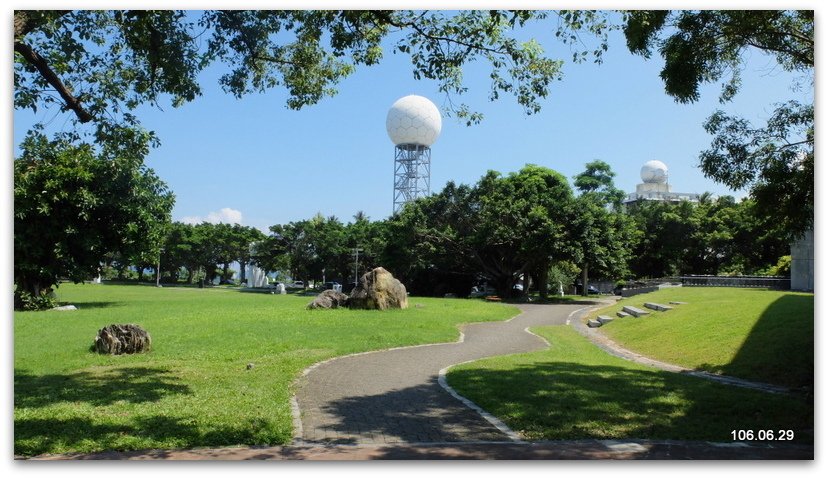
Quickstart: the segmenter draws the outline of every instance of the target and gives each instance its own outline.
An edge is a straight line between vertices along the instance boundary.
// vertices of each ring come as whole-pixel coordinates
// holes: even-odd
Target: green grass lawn
[[[289,402],[292,382],[302,369],[323,359],[356,352],[416,344],[455,341],[459,336],[457,324],[468,322],[504,320],[519,312],[511,306],[474,300],[410,298],[410,309],[389,311],[304,310],[311,297],[247,293],[224,289],[168,288],[134,285],[62,284],[57,292],[59,300],[77,305],[78,311],[15,312],[14,317],[14,425],[15,453],[22,455],[90,451],[288,443],[292,435],[292,420]],[[152,335],[152,352],[129,356],[102,356],[89,351],[99,327],[114,323],[136,323]]]
[[[619,318],[600,328],[601,332],[623,346],[649,357],[695,369],[793,387],[814,387],[814,294],[758,289],[682,287],[665,289],[624,299],[613,306],[595,313],[614,316],[625,304],[643,308],[644,301],[666,304],[670,301],[688,302],[665,312],[654,312],[642,318]]]
[[[731,430],[793,430],[796,443],[813,443],[813,397],[775,395],[721,384],[689,376],[658,370],[612,356],[597,348],[569,326],[552,326],[532,330],[546,338],[553,346],[543,351],[491,358],[453,367],[448,374],[448,383],[459,392],[502,420],[528,440],[645,438],[654,439],[686,439],[728,442],[732,440]]]

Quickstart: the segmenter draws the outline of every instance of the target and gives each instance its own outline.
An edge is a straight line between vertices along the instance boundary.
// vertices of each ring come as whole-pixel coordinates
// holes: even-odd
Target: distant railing
[[[655,291],[659,289],[657,286],[646,286],[648,287],[625,288],[620,290],[619,293],[621,297],[629,297],[640,294],[647,293]]]
[[[791,281],[789,277],[769,276],[721,276],[699,275],[680,276],[682,286],[730,287],[744,287],[767,288],[781,290],[790,290],[791,286]]]

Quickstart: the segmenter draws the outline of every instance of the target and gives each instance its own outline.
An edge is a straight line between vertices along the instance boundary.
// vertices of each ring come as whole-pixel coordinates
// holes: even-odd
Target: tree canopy
[[[746,50],[757,49],[772,56],[783,70],[802,73],[804,81],[813,84],[814,64],[814,12],[781,10],[712,10],[708,11],[635,11],[626,13],[624,28],[629,50],[648,58],[656,48],[666,62],[660,74],[667,94],[684,104],[699,100],[701,85],[725,79],[720,97],[722,103],[731,100],[739,91]],[[706,176],[735,189],[748,188],[760,211],[786,226],[790,236],[795,237],[812,227],[814,210],[814,117],[812,99],[808,105],[793,100],[776,106],[765,126],[753,126],[748,120],[719,111],[713,113],[703,126],[713,137],[711,147],[700,154],[700,166]]]
[[[76,145],[61,141],[50,141],[40,134],[22,143],[22,155],[14,160],[14,275],[18,300],[23,292],[36,297],[63,277],[79,282],[98,275],[101,261],[106,253],[116,253],[134,263],[146,261],[148,255],[156,256],[166,232],[164,227],[169,222],[174,196],[153,172],[136,157],[107,158],[88,144]]]
[[[337,93],[336,84],[359,68],[379,63],[385,54],[384,40],[393,52],[410,55],[413,76],[437,81],[440,91],[457,98],[467,91],[461,67],[477,60],[490,65],[490,99],[511,94],[528,114],[538,111],[552,81],[560,79],[563,60],[547,57],[536,41],[517,41],[514,32],[528,22],[557,16],[557,37],[571,46],[574,60],[599,59],[606,45],[589,50],[578,41],[575,31],[587,30],[605,42],[609,24],[601,12],[467,11],[451,13],[439,11],[228,10],[190,11],[171,10],[51,11],[16,11],[14,16],[15,82],[15,108],[36,109],[55,106],[74,115],[75,123],[90,123],[96,141],[117,148],[130,148],[128,131],[141,125],[133,110],[143,104],[176,106],[196,99],[203,91],[197,79],[201,70],[220,63],[226,71],[219,80],[223,90],[237,97],[278,87],[288,91],[287,107],[298,110]],[[451,103],[448,110],[471,124],[483,117],[467,105]]]

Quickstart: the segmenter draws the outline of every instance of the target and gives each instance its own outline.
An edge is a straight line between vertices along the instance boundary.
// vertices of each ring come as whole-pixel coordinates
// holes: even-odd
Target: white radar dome
[[[439,110],[431,101],[424,97],[416,95],[410,95],[398,99],[391,107],[388,113],[386,121],[387,132],[392,142],[396,145],[415,144],[413,145],[431,146],[437,139],[441,131],[442,122]]]
[[[644,164],[644,165],[641,169],[640,174],[641,178],[644,183],[660,183],[662,184],[667,182],[668,174],[668,168],[663,162],[656,160],[651,160]]]

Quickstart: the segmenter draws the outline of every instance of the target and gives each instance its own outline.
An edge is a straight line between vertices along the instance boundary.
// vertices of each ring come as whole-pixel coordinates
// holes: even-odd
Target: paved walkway
[[[505,441],[518,438],[494,417],[485,418],[446,391],[441,385],[440,371],[452,365],[491,356],[527,352],[547,348],[547,342],[526,331],[528,327],[565,324],[570,315],[586,305],[548,305],[527,304],[519,306],[523,313],[508,321],[468,324],[463,327],[461,342],[402,348],[337,358],[312,367],[298,380],[296,401],[301,420],[295,420],[296,443],[335,444],[366,444]]]

